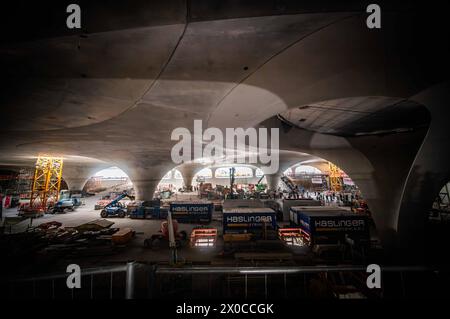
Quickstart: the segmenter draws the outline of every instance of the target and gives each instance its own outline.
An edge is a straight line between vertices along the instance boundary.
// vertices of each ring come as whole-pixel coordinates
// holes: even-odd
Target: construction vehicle
[[[358,200],[354,200],[351,204],[351,210],[356,213],[365,215],[370,216],[371,216],[371,213],[367,204],[365,200],[359,199]]]
[[[213,188],[211,183],[204,183],[202,182],[199,187],[199,192],[200,198],[209,198],[211,193],[213,192]]]
[[[76,207],[79,207],[82,203],[79,197],[71,197],[71,198],[67,198],[59,200],[53,207],[54,208],[50,211],[53,213],[63,213],[67,210],[72,211],[74,211]]]
[[[116,216],[122,218],[123,218],[127,215],[126,211],[126,207],[123,206],[119,201],[126,197],[130,198],[127,192],[123,192],[105,206],[102,210],[100,214],[101,217],[104,218]]]
[[[186,243],[187,237],[187,232],[183,231],[178,232],[178,223],[176,220],[172,220],[172,216],[170,210],[167,216],[167,220],[162,222],[159,232],[144,240],[144,246],[148,248],[156,249],[161,247],[164,243],[168,243],[171,251],[171,263],[176,264],[178,260],[177,252],[177,248],[182,247]]]
[[[162,199],[169,199],[173,194],[174,193],[170,190],[163,190],[159,192],[159,197]]]
[[[248,188],[249,193],[246,194],[246,198],[255,198],[260,199],[264,198],[264,199],[268,198],[268,196],[265,192],[267,187],[267,185],[262,183],[261,182],[264,177],[264,175],[262,175],[256,184],[249,184],[249,190]]]
[[[230,171],[230,191],[227,197],[229,199],[236,199],[237,197],[237,195],[234,189],[235,183],[235,168],[233,167],[231,167],[229,171]]]
[[[261,192],[265,191],[266,187],[266,185],[261,183],[261,182],[265,176],[266,175],[262,175],[258,181],[255,186],[257,192]]]
[[[78,207],[82,205],[81,197],[82,197],[81,193],[74,193],[68,190],[62,190],[60,193],[59,198],[59,202],[58,200],[50,211],[52,213],[64,213],[66,210],[73,211]]]
[[[288,197],[291,198],[298,198],[299,196],[298,191],[296,186],[293,182],[289,177],[283,175],[282,177],[281,175],[281,180],[288,190],[289,194]]]

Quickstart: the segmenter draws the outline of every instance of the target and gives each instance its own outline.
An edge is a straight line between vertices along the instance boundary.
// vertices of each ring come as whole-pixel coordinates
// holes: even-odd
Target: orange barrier
[[[214,247],[217,239],[217,229],[215,228],[199,228],[197,229],[193,229],[190,236],[190,246],[193,247]]]
[[[309,241],[309,235],[299,228],[280,228],[278,231],[278,235],[279,239],[283,241],[285,244],[290,245],[299,246],[303,246],[306,244],[305,242]]]

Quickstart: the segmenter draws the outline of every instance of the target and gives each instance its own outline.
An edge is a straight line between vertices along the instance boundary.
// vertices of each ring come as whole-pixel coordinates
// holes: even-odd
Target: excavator
[[[261,182],[265,176],[266,175],[262,175],[256,184],[256,186],[255,187],[257,192],[263,192],[266,188],[267,187],[263,184]]]

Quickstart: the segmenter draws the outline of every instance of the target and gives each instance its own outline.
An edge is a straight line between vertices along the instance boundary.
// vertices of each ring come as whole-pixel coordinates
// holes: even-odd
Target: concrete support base
[[[146,179],[144,180],[132,180],[136,194],[136,200],[149,200],[153,199],[156,188],[160,181],[159,179]]]
[[[268,190],[272,191],[276,191],[278,189],[278,185],[281,179],[282,174],[280,173],[276,173],[278,174],[267,174],[265,175],[268,187]]]
[[[89,179],[90,178],[83,177],[79,178],[66,178],[65,180],[70,191],[82,191],[86,183]]]

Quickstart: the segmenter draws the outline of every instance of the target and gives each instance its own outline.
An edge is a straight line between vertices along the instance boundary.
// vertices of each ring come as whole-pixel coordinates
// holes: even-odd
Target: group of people
[[[269,198],[278,199],[314,199],[324,201],[325,205],[338,204],[349,204],[362,198],[357,191],[345,192],[323,191],[308,191],[303,188],[294,192],[286,193],[288,192],[283,192],[281,188],[276,189],[268,192]]]

